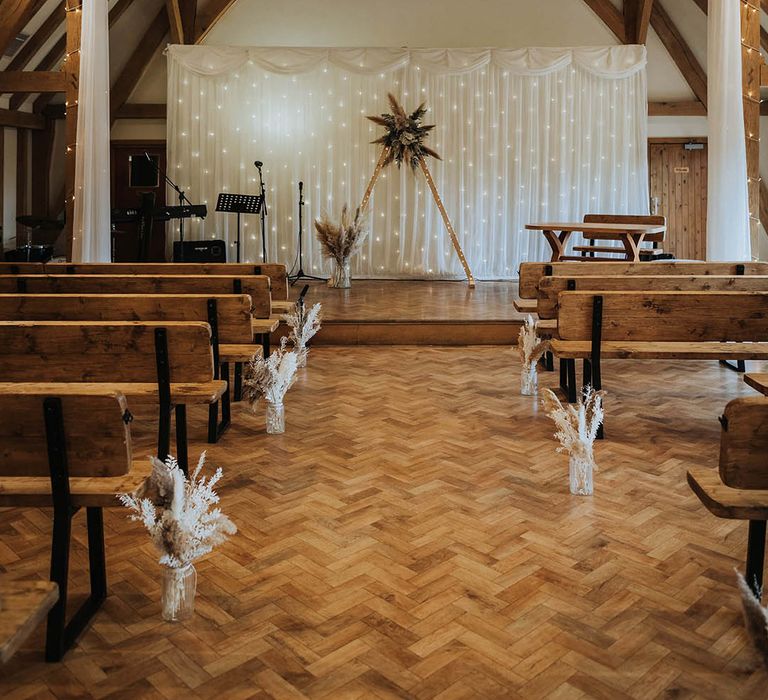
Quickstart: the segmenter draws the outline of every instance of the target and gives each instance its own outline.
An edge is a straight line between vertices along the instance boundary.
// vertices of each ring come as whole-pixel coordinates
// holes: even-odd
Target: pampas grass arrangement
[[[521,395],[532,395],[536,393],[538,388],[538,379],[536,365],[540,359],[548,349],[549,342],[538,337],[534,320],[530,313],[524,321],[519,333],[517,346],[521,361]]]
[[[307,357],[309,351],[308,344],[311,339],[321,328],[321,304],[317,303],[308,309],[301,299],[295,306],[293,311],[283,317],[290,329],[287,342],[291,345],[297,357],[297,367],[306,367]]]
[[[367,209],[356,208],[354,217],[350,217],[350,211],[346,203],[342,209],[340,221],[338,224],[330,219],[327,212],[314,221],[316,236],[323,250],[323,255],[334,262],[334,271],[327,284],[332,287],[347,288],[351,285],[350,278],[349,265],[351,257],[360,250],[368,234],[368,214]]]
[[[593,445],[604,416],[602,401],[605,391],[594,391],[591,386],[587,386],[575,406],[568,404],[564,406],[551,390],[545,388],[542,399],[542,404],[546,412],[554,422],[556,427],[555,438],[561,443],[556,452],[569,454],[569,472],[570,492],[575,495],[591,495],[594,489],[593,480],[593,473],[597,466],[594,459]]]
[[[756,649],[759,653],[764,664],[768,669],[768,609],[762,606],[760,599],[752,590],[741,573],[736,570],[737,584],[741,597],[745,625],[748,635]]]
[[[285,418],[283,402],[285,395],[295,381],[297,366],[297,352],[286,350],[286,344],[284,340],[279,349],[271,353],[268,359],[257,358],[248,364],[244,379],[244,398],[254,412],[259,399],[263,397],[267,401],[266,424],[267,433],[274,434],[285,432]]]
[[[187,478],[174,458],[169,456],[164,462],[152,457],[153,472],[141,494],[120,494],[120,502],[132,511],[131,520],[142,522],[149,533],[153,544],[160,554],[159,563],[167,567],[163,582],[162,603],[164,620],[180,620],[179,612],[183,607],[189,615],[194,609],[194,587],[196,578],[193,563],[237,532],[236,525],[214,505],[220,501],[214,487],[224,475],[219,467],[208,480],[201,474],[207,457],[204,451],[193,473]]]

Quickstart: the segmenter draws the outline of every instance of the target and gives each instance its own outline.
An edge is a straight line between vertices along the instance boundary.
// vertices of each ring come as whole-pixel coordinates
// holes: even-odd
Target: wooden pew
[[[647,275],[613,275],[558,277],[542,277],[538,285],[537,312],[540,319],[556,319],[558,314],[558,297],[561,292],[568,291],[745,291],[768,291],[768,275],[725,276],[715,275],[688,276],[682,275],[663,275],[659,276]]]
[[[32,580],[12,580],[9,575],[0,576],[0,664],[6,663],[16,652],[37,626],[46,616],[58,599],[58,586],[55,582]]]
[[[768,293],[762,292],[590,292],[566,291],[559,294],[558,337],[550,342],[555,355],[570,362],[584,358],[584,385],[590,384],[599,389],[601,385],[601,360],[614,358],[631,359],[704,359],[757,360],[768,359]],[[575,387],[571,386],[569,400],[575,399]]]
[[[102,508],[120,506],[117,494],[134,492],[142,486],[150,472],[149,460],[133,463],[127,403],[124,395],[110,390],[92,390],[86,397],[78,393],[78,387],[63,385],[40,388],[17,385],[17,389],[0,392],[0,487],[0,507],[53,507],[51,555],[51,579],[58,589],[58,599],[47,616],[46,661],[58,661],[86,627],[107,596],[107,587]],[[67,622],[68,587],[72,518],[80,508],[86,508],[90,577],[90,596]],[[3,609],[0,619],[6,620],[7,611]]]
[[[719,470],[701,467],[690,469],[687,473],[687,480],[690,487],[705,506],[716,517],[749,521],[745,579],[755,594],[759,596],[763,580],[766,527],[768,516],[768,470],[765,465],[768,452],[768,398],[762,397],[737,398],[728,403],[721,421],[722,426]]]
[[[185,468],[187,462],[186,405],[191,404],[211,404],[220,400],[227,387],[226,381],[215,379],[210,327],[206,323],[184,322],[92,322],[30,321],[16,322],[0,321],[0,392],[19,391],[18,384],[24,382],[26,391],[53,386],[63,383],[79,386],[79,392],[119,391],[133,400],[151,401],[158,406],[158,456],[163,460],[170,450],[171,409],[175,407],[177,455],[180,464]]]
[[[663,261],[634,263],[619,260],[608,262],[593,262],[588,265],[577,262],[566,262],[522,263],[520,267],[519,286],[519,295],[521,299],[536,300],[538,292],[538,285],[541,278],[550,276],[565,277],[590,276],[667,275],[722,275],[726,276],[747,275],[768,275],[768,262],[703,262]]]
[[[230,362],[235,364],[235,383],[241,381],[241,364],[250,361],[263,353],[262,345],[255,345],[251,319],[251,298],[247,295],[136,295],[122,294],[100,295],[14,295],[0,294],[0,321],[194,321],[208,323],[211,328],[211,340],[214,362],[214,379],[222,378],[228,381]],[[229,426],[231,417],[230,393],[227,389],[222,398],[222,422],[218,422],[218,402],[210,405],[208,439],[213,444]]]
[[[292,304],[289,300],[289,290],[286,266],[282,264],[207,263],[20,263],[0,263],[0,274],[42,274],[59,275],[63,274],[150,275],[166,276],[171,275],[187,275],[191,276],[208,275],[243,276],[264,275],[270,278],[272,299],[276,313],[288,313]]]

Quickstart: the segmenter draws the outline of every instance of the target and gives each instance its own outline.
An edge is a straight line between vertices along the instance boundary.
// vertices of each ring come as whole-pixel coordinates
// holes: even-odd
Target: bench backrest
[[[36,263],[7,263],[0,263],[0,274],[49,274],[54,275],[69,274],[146,275],[168,276],[173,275],[214,275],[237,276],[264,275],[270,278],[272,298],[276,300],[288,300],[288,283],[286,265],[271,263],[259,264],[233,263]]]
[[[3,382],[128,382],[157,383],[156,329],[166,329],[170,381],[174,383],[205,383],[213,380],[213,358],[209,325],[202,323],[178,322],[87,322],[33,321],[15,322],[0,321],[0,376]]]
[[[593,302],[596,296],[602,297],[602,326],[601,337],[603,341],[672,341],[695,342],[718,341],[768,341],[768,292],[601,292],[577,292],[564,292],[559,295],[558,334],[561,340],[591,340],[593,324]]]
[[[768,489],[768,465],[766,461],[768,454],[768,397],[746,397],[730,401],[725,408],[722,433],[719,469],[722,481],[730,487],[745,489]]]
[[[713,275],[687,276],[676,275],[658,276],[631,275],[625,276],[542,277],[539,284],[537,312],[540,318],[545,319],[557,318],[558,296],[563,291],[727,291],[768,291],[768,275],[718,276]]]
[[[129,425],[124,417],[127,406],[125,396],[111,391],[87,396],[67,396],[54,392],[48,394],[31,389],[31,393],[1,394],[0,402],[0,476],[49,476],[44,407],[46,397],[58,397],[61,402],[68,468],[71,476],[105,477],[122,475],[130,472],[132,457]]]
[[[206,323],[209,318],[209,302],[215,302],[218,342],[227,344],[246,344],[254,342],[251,322],[251,298],[247,295],[131,295],[125,294],[105,295],[63,294],[59,295],[9,294],[0,294],[0,321],[99,321],[103,322],[120,321],[194,321]]]
[[[271,298],[269,290],[269,278],[265,276],[217,276],[211,275],[189,276],[176,275],[163,277],[156,275],[95,275],[32,275],[0,276],[0,293],[49,294],[198,294],[248,294],[252,301],[252,313],[255,318],[269,318],[271,314]]]
[[[583,218],[583,223],[599,223],[644,224],[652,226],[662,226],[666,227],[666,217],[662,215],[630,215],[608,214],[585,214]],[[644,242],[660,243],[664,240],[665,232],[658,232],[660,233],[648,234],[644,237]]]
[[[604,275],[608,276],[625,275],[725,275],[729,276],[740,275],[768,275],[768,262],[689,262],[669,261],[647,262],[629,262],[620,260],[612,261],[590,262],[587,257],[584,262],[554,262],[544,263],[532,262],[522,263],[520,267],[519,296],[525,299],[536,299],[539,281],[542,277],[549,276],[567,277]]]

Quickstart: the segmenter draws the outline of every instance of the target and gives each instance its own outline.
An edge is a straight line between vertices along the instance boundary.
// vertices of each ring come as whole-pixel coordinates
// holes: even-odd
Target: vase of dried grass
[[[161,581],[161,595],[162,619],[169,622],[178,622],[191,618],[194,612],[197,577],[195,567],[190,563],[182,567],[164,566]]]
[[[285,432],[285,411],[283,403],[277,403],[267,402],[266,407],[266,432],[269,434],[281,434]]]
[[[334,288],[346,289],[351,287],[350,259],[347,258],[342,261],[334,260],[333,263],[334,268],[331,276],[328,281],[328,286]]]
[[[569,459],[569,479],[570,493],[574,495],[593,495],[594,489],[593,477],[594,467],[594,459],[587,458],[581,455],[570,454]]]

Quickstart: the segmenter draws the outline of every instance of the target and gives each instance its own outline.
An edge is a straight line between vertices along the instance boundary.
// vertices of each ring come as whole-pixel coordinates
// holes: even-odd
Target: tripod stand
[[[299,279],[319,280],[324,280],[324,278],[306,274],[303,269],[303,230],[302,215],[304,203],[303,192],[303,182],[299,181],[299,208],[298,249],[299,253],[298,260],[298,264],[299,268],[295,275],[291,274],[288,278],[292,287]]]

